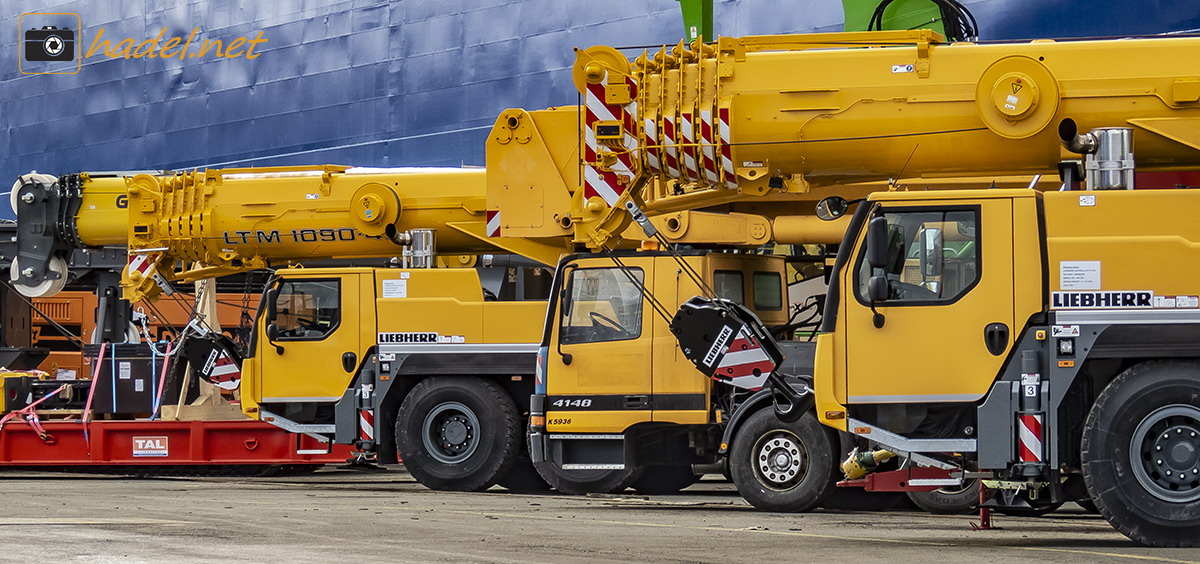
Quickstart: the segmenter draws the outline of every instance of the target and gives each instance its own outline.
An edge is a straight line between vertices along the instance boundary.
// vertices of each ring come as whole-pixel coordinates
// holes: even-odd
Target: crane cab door
[[[1000,198],[978,198],[968,204],[938,205],[927,200],[916,205],[882,202],[871,216],[842,284],[844,341],[844,401],[849,404],[967,402],[982,398],[998,374],[1014,342],[1013,200]],[[886,240],[886,252],[874,256],[885,258],[883,267],[872,267],[867,259],[866,242]],[[876,327],[869,287],[874,277],[878,292],[886,287],[886,297],[874,302],[875,312],[882,316],[883,327]],[[886,239],[883,234],[880,218],[886,219]]]
[[[651,419],[652,312],[645,305],[639,286],[654,279],[653,260],[632,256],[623,261],[629,269],[623,270],[607,259],[581,260],[565,266],[558,308],[550,322],[554,324],[546,360],[546,414],[547,430],[552,433],[620,433],[633,424]]]
[[[343,395],[357,370],[364,348],[362,323],[373,323],[373,317],[360,311],[362,304],[374,304],[372,300],[363,295],[363,287],[370,288],[370,277],[356,272],[341,274],[282,278],[268,298],[274,297],[274,317],[270,318],[271,306],[266,307],[258,329],[256,359],[259,363],[260,403],[337,402]],[[369,329],[364,332],[373,337],[373,331]]]

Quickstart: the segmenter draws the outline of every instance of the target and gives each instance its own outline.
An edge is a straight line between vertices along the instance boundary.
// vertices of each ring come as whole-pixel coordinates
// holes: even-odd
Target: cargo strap
[[[0,418],[0,431],[11,420],[19,418],[28,424],[38,435],[43,442],[48,445],[52,445],[57,442],[55,438],[45,431],[36,412],[37,406],[52,397],[60,393],[68,387],[66,383],[56,389],[21,409],[9,413]]]
[[[90,458],[90,437],[88,431],[88,424],[90,417],[93,400],[100,369],[102,365],[108,343],[106,342],[101,344],[101,346],[94,369],[92,380],[93,385],[89,387],[89,391],[82,418],[83,432],[88,451]]]

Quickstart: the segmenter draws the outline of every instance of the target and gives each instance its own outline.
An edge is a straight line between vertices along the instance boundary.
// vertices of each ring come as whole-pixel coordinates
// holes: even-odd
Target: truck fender
[[[733,436],[737,429],[749,415],[763,408],[768,408],[772,407],[771,391],[767,387],[754,394],[739,405],[725,426],[718,452],[722,454],[727,454]]]
[[[772,391],[771,387],[765,387],[752,395],[737,407],[724,429],[718,454],[727,454],[732,438],[744,420],[759,409],[773,407]],[[812,382],[807,378],[787,377],[791,380],[798,380],[812,389]],[[811,402],[806,402],[809,404],[802,407],[804,411],[811,410],[815,405]]]

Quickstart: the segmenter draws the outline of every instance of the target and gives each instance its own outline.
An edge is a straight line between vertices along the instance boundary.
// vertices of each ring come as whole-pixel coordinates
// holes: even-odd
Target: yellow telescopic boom
[[[19,290],[30,295],[49,295],[60,289],[66,274],[63,249],[128,245],[131,260],[121,279],[126,299],[137,301],[156,298],[164,282],[187,281],[298,262],[327,259],[382,258],[402,255],[412,229],[436,229],[436,251],[443,254],[515,253],[552,265],[564,248],[563,242],[489,238],[486,204],[483,169],[381,169],[328,166],[206,170],[172,174],[90,175],[85,173],[60,177],[32,174],[23,176],[14,189],[14,207],[18,210],[19,243],[24,243],[13,276]],[[37,276],[39,258],[45,266],[41,280]]]
[[[1055,174],[1062,159],[1080,158],[1060,148],[1058,126],[1070,118],[1079,132],[1104,127],[1131,127],[1138,170],[1177,170],[1200,165],[1200,57],[1200,37],[1178,37],[982,44],[946,44],[931,30],[720,38],[716,43],[681,44],[640,55],[632,61],[610,46],[578,50],[572,76],[584,102],[583,107],[535,112],[508,110],[497,122],[489,142],[489,186],[520,186],[521,162],[515,148],[555,144],[538,134],[550,126],[577,126],[578,167],[563,166],[560,154],[541,160],[570,174],[576,237],[595,249],[621,234],[628,221],[627,205],[632,202],[651,216],[663,210],[699,209],[733,201],[820,197],[823,188],[903,177],[985,177],[989,175]]]

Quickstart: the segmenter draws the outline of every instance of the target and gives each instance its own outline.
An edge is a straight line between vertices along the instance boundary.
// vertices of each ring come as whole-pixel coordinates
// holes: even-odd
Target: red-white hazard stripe
[[[161,256],[159,253],[148,253],[142,254],[130,254],[127,269],[129,273],[137,272],[144,277],[149,272],[156,266]]]
[[[636,115],[637,111],[636,100],[622,106],[605,103],[605,80],[598,84],[587,84],[585,96],[585,159],[584,192],[585,198],[599,196],[610,205],[614,205],[636,174],[637,169],[634,159],[635,152],[638,148]],[[623,131],[621,143],[624,150],[616,152],[616,159],[609,170],[602,170],[596,166],[602,148],[595,136],[595,124],[602,121],[620,123]],[[636,97],[637,82],[627,77],[625,82],[630,88],[631,96]],[[623,183],[618,177],[624,177]]]
[[[700,135],[701,141],[700,154],[705,180],[713,185],[719,182],[717,163],[715,158],[713,138],[713,118],[711,110],[703,110],[699,112],[700,118]]]
[[[678,131],[676,126],[674,113],[663,115],[663,144],[665,151],[664,162],[668,176],[674,178],[678,178],[680,174],[679,156],[677,135]]]
[[[686,174],[686,179],[690,181],[699,181],[700,177],[694,151],[695,143],[695,135],[693,117],[690,112],[685,112],[681,114],[680,132],[683,146],[682,149],[684,167]]]
[[[653,172],[657,174],[662,172],[661,157],[661,147],[658,142],[658,134],[656,120],[652,117],[644,119],[643,136],[643,140],[647,167]]]
[[[720,143],[720,147],[722,179],[726,188],[733,189],[737,188],[736,176],[732,156],[731,133],[729,123],[729,107],[720,107],[718,113],[718,131]]]
[[[210,380],[220,387],[227,389],[233,389],[237,387],[240,380],[240,370],[234,361],[225,351],[221,351],[210,374]]]
[[[724,381],[737,387],[754,390],[761,388],[771,373],[775,368],[775,364],[757,341],[743,328],[727,349],[726,353],[718,365],[715,375]]]
[[[1042,415],[1018,415],[1018,431],[1019,457],[1022,462],[1042,462],[1043,458],[1042,429]]]
[[[374,440],[374,416],[371,410],[363,409],[359,411],[359,421],[360,439],[366,441],[370,441]]]
[[[499,210],[486,210],[485,214],[486,222],[486,233],[488,237],[499,237],[501,228],[500,218],[500,214]]]

